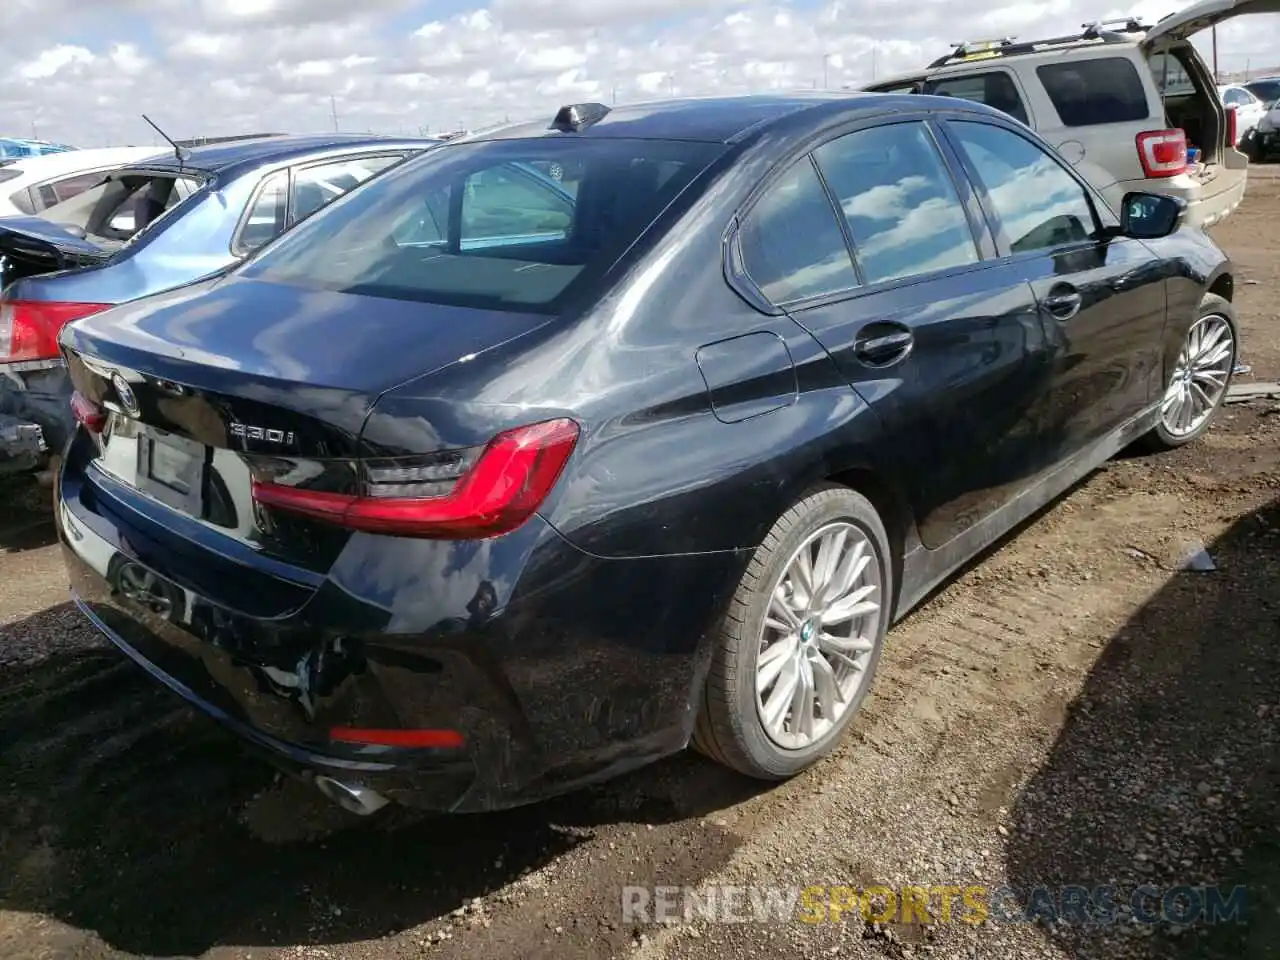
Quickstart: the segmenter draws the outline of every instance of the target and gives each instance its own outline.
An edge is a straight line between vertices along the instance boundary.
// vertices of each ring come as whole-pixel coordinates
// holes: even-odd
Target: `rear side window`
[[[48,207],[72,198],[103,182],[106,176],[105,172],[99,171],[94,173],[80,174],[39,185],[38,191],[43,207]]]
[[[820,147],[815,153],[819,167],[838,200],[853,238],[856,258],[867,284],[885,281],[976,263],[979,257],[970,226],[945,162],[925,124],[918,122],[885,125],[848,134]]]
[[[244,275],[301,286],[380,297],[500,310],[554,312],[563,301],[599,278],[684,188],[727,148],[721,144],[647,140],[549,138],[462,142],[439,147],[388,171],[297,226],[243,268]]]
[[[985,104],[1001,111],[1023,123],[1028,123],[1028,116],[1015,84],[1011,77],[1003,70],[953,77],[945,77],[929,81],[923,92],[943,96],[952,96]]]
[[[1148,119],[1150,113],[1145,90],[1137,70],[1129,59],[1121,57],[1078,60],[1039,66],[1036,73],[1064,125],[1070,127],[1126,122]]]
[[[481,171],[468,178],[463,188],[461,207],[460,242],[464,244],[487,242],[517,242],[522,239],[535,240],[564,240],[573,226],[573,201],[560,187],[561,180],[554,187],[542,176],[515,166],[507,166]]]
[[[264,245],[285,229],[286,225],[289,178],[288,170],[279,170],[269,175],[263,180],[242,224],[234,248],[236,255],[245,255]]]
[[[402,159],[401,155],[349,158],[334,162],[301,168],[295,174],[293,191],[291,220],[296,223],[384,169]]]
[[[17,191],[10,196],[10,201],[20,212],[30,215],[35,214],[36,210],[29,191],[25,189]]]
[[[1156,53],[1151,56],[1148,62],[1160,94],[1164,98],[1170,98],[1195,95],[1197,91],[1195,83],[1178,57],[1170,53]]]
[[[781,304],[856,287],[858,283],[850,255],[834,209],[810,161],[806,159],[793,165],[773,184],[752,208],[739,233],[739,239],[745,270],[753,282],[772,303]]]

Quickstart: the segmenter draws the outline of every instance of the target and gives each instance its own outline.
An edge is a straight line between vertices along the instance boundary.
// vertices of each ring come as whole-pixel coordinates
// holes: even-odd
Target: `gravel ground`
[[[512,813],[461,818],[354,821],[295,783],[281,781],[107,650],[68,612],[60,563],[41,509],[8,501],[0,525],[0,958],[90,960],[141,956],[387,958],[803,958],[1280,957],[1280,651],[1280,406],[1266,401],[1232,406],[1200,443],[1160,458],[1117,458],[894,628],[874,691],[839,752],[811,773],[766,791],[689,754],[599,788]],[[867,924],[856,910],[836,922],[642,924],[624,921],[619,904],[624,885],[1012,887],[1015,892],[1112,883],[1122,895],[1140,885],[1246,885],[1244,924],[1043,923],[910,921]],[[1255,168],[1246,205],[1215,233],[1239,265],[1244,354],[1259,379],[1280,378],[1280,178],[1276,168]],[[1181,555],[1194,543],[1208,546],[1216,571],[1180,572]]]

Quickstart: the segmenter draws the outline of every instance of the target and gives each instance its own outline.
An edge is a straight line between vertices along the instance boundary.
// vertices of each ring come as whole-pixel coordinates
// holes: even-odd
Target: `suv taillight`
[[[39,360],[55,360],[60,356],[58,336],[65,324],[107,309],[111,304],[30,301],[24,300],[0,300],[0,363]]]
[[[1238,138],[1238,115],[1236,107],[1226,107],[1226,140],[1225,145],[1228,149],[1235,146]]]
[[[1148,178],[1159,178],[1175,176],[1184,172],[1187,166],[1187,145],[1185,132],[1179,128],[1138,133],[1136,140],[1136,145],[1144,175]]]
[[[574,420],[560,419],[526,425],[498,434],[486,446],[446,452],[412,460],[365,462],[360,492],[353,494],[302,488],[256,479],[252,480],[252,497],[255,503],[355,530],[401,536],[452,539],[482,539],[509,532],[524,523],[540,506],[553,487],[577,442],[579,430]]]

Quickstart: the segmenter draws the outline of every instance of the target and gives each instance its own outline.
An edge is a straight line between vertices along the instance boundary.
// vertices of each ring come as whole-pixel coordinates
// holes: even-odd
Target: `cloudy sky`
[[[332,129],[334,105],[340,129],[394,133],[434,132],[547,114],[559,103],[590,99],[605,101],[858,83],[914,68],[943,52],[951,40],[1012,34],[1027,39],[1075,30],[1086,20],[1135,13],[1156,19],[1184,4],[1146,0],[1122,9],[1098,8],[1078,0],[954,4],[938,0],[798,0],[747,4],[722,0],[480,0],[1,0],[0,5],[0,134],[63,140],[83,147],[156,141],[138,115],[144,111],[176,137],[267,131],[300,132]],[[1219,63],[1223,71],[1280,66],[1280,13],[1243,17],[1219,30]]]

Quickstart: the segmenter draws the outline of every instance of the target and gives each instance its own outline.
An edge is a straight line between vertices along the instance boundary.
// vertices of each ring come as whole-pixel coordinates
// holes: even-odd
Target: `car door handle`
[[[1082,297],[1079,291],[1066,285],[1060,285],[1053,287],[1042,302],[1045,309],[1057,319],[1062,320],[1070,319],[1078,313],[1082,305]]]
[[[854,352],[859,360],[871,366],[885,366],[905,358],[912,348],[914,341],[913,335],[907,327],[896,324],[875,323],[869,325],[859,332],[854,343]]]

